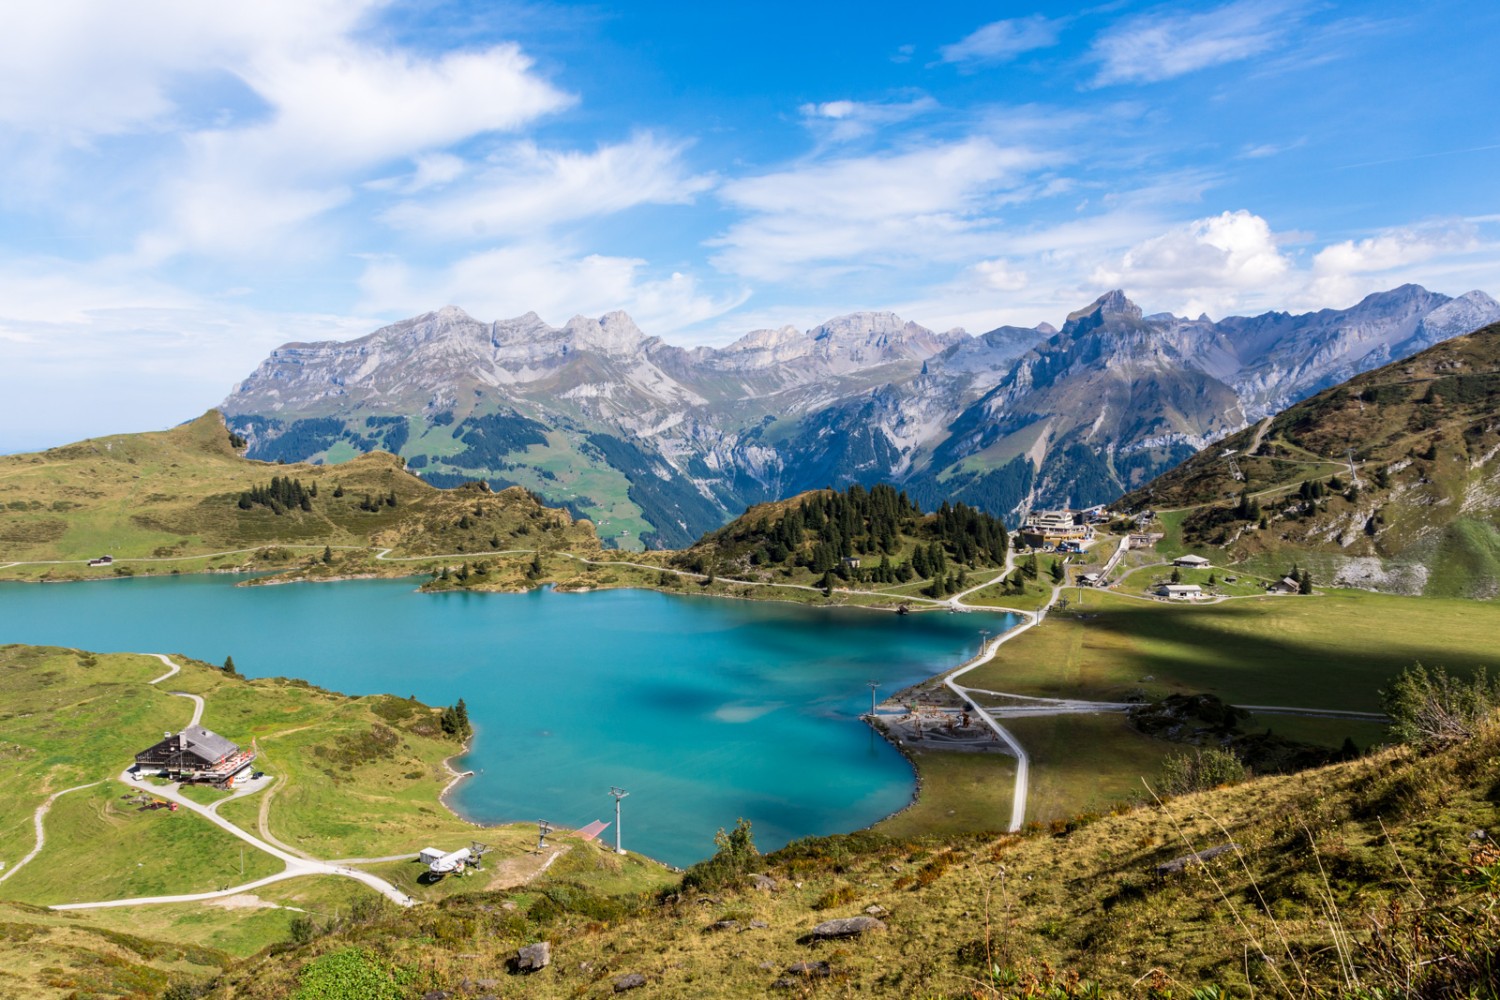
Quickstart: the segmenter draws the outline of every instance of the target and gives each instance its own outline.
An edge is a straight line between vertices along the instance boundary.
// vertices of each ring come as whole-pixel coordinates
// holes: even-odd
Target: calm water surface
[[[907,616],[666,595],[649,591],[608,591],[584,594],[418,594],[410,580],[236,588],[234,578],[199,576],[59,585],[0,584],[0,642],[65,645],[102,651],[180,652],[218,664],[231,653],[243,675],[297,677],[347,694],[393,693],[441,706],[465,698],[479,735],[461,766],[480,772],[457,792],[453,805],[480,822],[544,819],[570,828],[612,817],[611,784],[625,787],[624,845],[680,865],[713,853],[712,834],[743,816],[752,821],[758,846],[768,850],[797,837],[858,829],[905,805],[914,787],[910,769],[897,753],[856,718],[869,704],[867,681],[878,680],[886,693],[952,665],[977,649],[979,628],[1004,629],[1003,616],[932,614]]]

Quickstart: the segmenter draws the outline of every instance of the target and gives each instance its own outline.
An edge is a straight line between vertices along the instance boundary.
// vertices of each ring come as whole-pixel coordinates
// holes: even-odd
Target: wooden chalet
[[[167,776],[177,780],[229,785],[251,767],[256,757],[255,749],[245,750],[226,738],[195,724],[176,734],[168,733],[158,743],[136,755],[136,764],[141,770],[166,772]]]

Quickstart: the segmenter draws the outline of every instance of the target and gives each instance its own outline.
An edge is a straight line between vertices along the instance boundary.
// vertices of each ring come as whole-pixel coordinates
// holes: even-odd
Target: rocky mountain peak
[[[615,310],[597,319],[581,316],[573,316],[563,328],[576,348],[596,350],[606,354],[619,355],[631,354],[638,351],[646,337],[626,312]]]
[[[1102,295],[1088,306],[1069,314],[1063,327],[1064,333],[1077,334],[1084,333],[1109,323],[1123,323],[1133,325],[1140,323],[1143,315],[1140,307],[1126,297],[1122,290],[1116,289]]]

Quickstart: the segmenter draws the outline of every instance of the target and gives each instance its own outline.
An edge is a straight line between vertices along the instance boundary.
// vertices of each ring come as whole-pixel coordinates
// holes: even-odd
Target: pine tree
[[[233,675],[237,675],[237,670],[233,660],[232,655],[226,657],[223,666],[223,670],[226,674]]]
[[[1303,595],[1311,595],[1313,592],[1313,585],[1311,577],[1307,570],[1304,569],[1297,578],[1299,586],[1299,593]]]
[[[336,484],[333,494],[334,498],[341,498],[345,495],[344,490],[341,484]]]
[[[1051,566],[1050,574],[1054,584],[1061,585],[1066,579],[1065,571],[1060,560],[1053,560]]]
[[[331,564],[333,556],[330,546],[326,545],[322,557],[322,562],[325,564]]]

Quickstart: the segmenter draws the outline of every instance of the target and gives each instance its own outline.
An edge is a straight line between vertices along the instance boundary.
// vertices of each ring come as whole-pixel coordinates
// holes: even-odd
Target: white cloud
[[[1298,18],[1286,3],[1261,0],[1243,0],[1200,13],[1154,13],[1128,19],[1095,38],[1090,56],[1101,64],[1093,85],[1158,82],[1217,65],[1245,59],[1271,49]]]
[[[111,264],[74,265],[53,259],[22,262],[0,262],[0,341],[5,359],[0,374],[0,451],[32,449],[103,434],[168,427],[218,404],[233,383],[247,375],[272,347],[291,340],[346,339],[378,326],[370,319],[286,311],[270,314],[245,305],[209,300]],[[59,393],[67,393],[74,404],[58,407]]]
[[[308,239],[298,228],[350,200],[373,172],[406,162],[416,167],[407,189],[451,181],[462,171],[446,148],[479,135],[515,130],[575,101],[536,73],[531,59],[511,42],[432,55],[383,46],[362,31],[384,0],[277,0],[227,7],[174,0],[150,0],[124,5],[63,0],[18,11],[0,41],[0,134],[11,133],[13,152],[0,168],[25,184],[30,201],[55,198],[60,214],[72,211],[66,187],[107,166],[108,183],[121,183],[110,143],[134,136],[123,167],[140,172],[125,189],[151,224],[136,245],[144,263],[188,252],[214,255],[275,254]],[[155,192],[141,204],[141,189]]]
[[[1034,15],[1029,17],[1000,20],[984,25],[960,41],[940,48],[942,62],[970,65],[1009,61],[1026,52],[1055,46],[1065,22],[1061,20],[1051,20],[1041,15]]]
[[[384,220],[398,228],[436,239],[509,238],[534,234],[557,223],[617,212],[642,204],[685,204],[714,183],[710,177],[690,175],[682,161],[683,143],[660,141],[649,133],[640,133],[624,143],[604,146],[591,153],[548,151],[525,141],[507,149],[467,184],[437,199],[405,201],[385,213]]]
[[[1352,301],[1370,292],[1390,287],[1410,277],[1412,265],[1438,261],[1450,267],[1465,255],[1483,247],[1477,226],[1466,221],[1425,227],[1392,229],[1364,239],[1342,241],[1323,248],[1313,258],[1311,280],[1305,298],[1323,303]]]
[[[972,268],[985,286],[998,291],[1009,292],[1020,291],[1028,286],[1028,277],[1026,272],[1017,268],[1014,262],[1003,259],[980,261]]]
[[[989,214],[1034,171],[1047,166],[1052,157],[1021,147],[1004,147],[980,136],[949,143],[889,154],[830,159],[766,175],[730,181],[719,190],[726,203],[748,215],[710,243],[720,249],[712,260],[722,270],[760,280],[787,280],[828,275],[896,260],[950,260],[982,253],[979,235],[993,224]]]
[[[903,102],[860,102],[845,100],[803,104],[799,109],[806,126],[816,134],[829,141],[842,142],[868,135],[878,130],[938,110],[938,102],[930,97],[922,96]]]
[[[441,304],[455,304],[483,319],[511,318],[532,310],[556,325],[577,314],[597,316],[621,308],[630,314],[645,333],[665,336],[717,317],[743,303],[749,294],[739,290],[715,296],[700,289],[694,277],[677,272],[664,277],[646,276],[647,262],[640,259],[576,253],[561,244],[531,243],[478,252],[442,269],[413,268],[395,258],[372,261],[359,281],[366,297],[362,307],[367,311],[412,315]]]
[[[1258,297],[1259,292],[1280,286],[1292,263],[1281,251],[1266,219],[1242,210],[1196,220],[1131,247],[1114,265],[1103,265],[1094,272],[1092,282],[1101,287],[1125,287],[1135,293],[1153,293],[1158,301],[1170,297],[1169,308],[1192,316],[1204,312],[1220,314],[1226,309]]]

